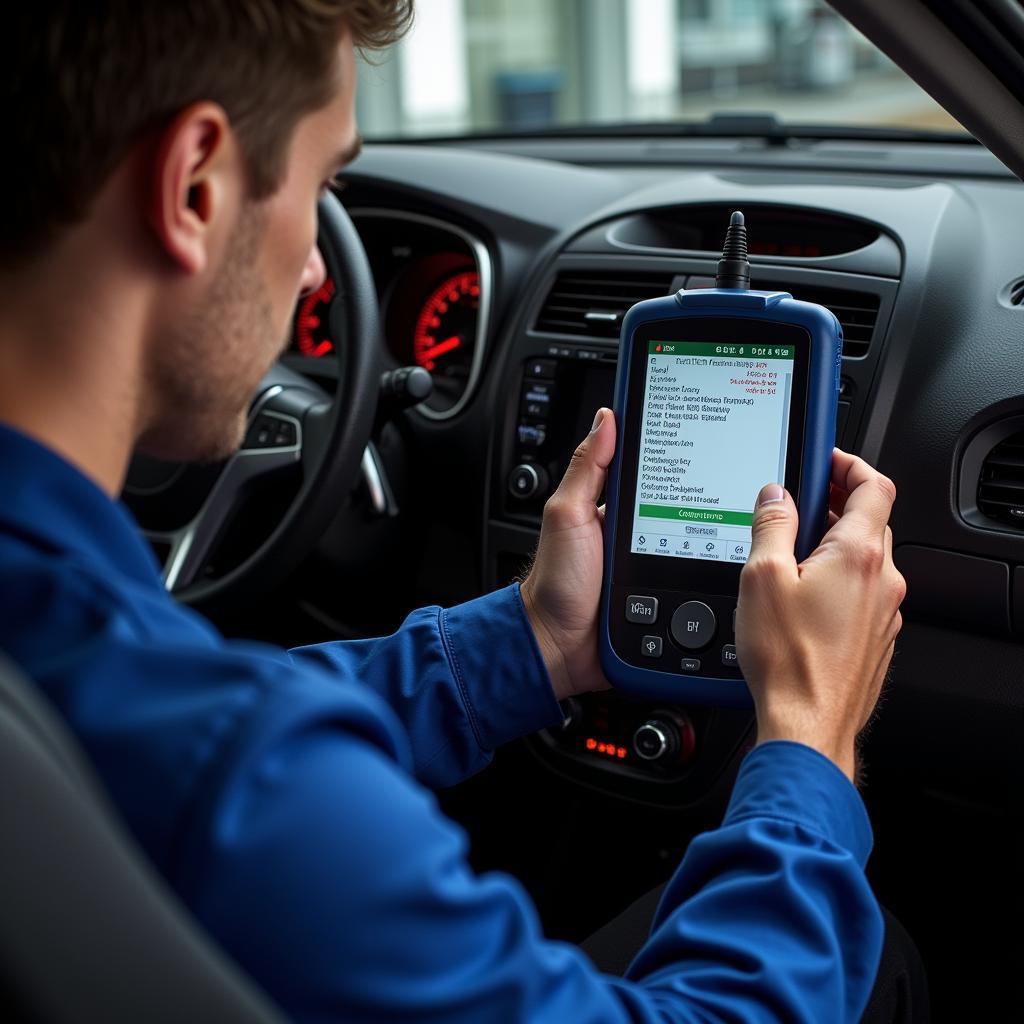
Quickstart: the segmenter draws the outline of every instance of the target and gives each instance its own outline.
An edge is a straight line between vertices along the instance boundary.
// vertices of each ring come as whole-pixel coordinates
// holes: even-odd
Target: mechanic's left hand
[[[603,569],[603,530],[604,508],[597,505],[614,452],[616,432],[614,414],[608,408],[600,408],[590,434],[578,445],[563,479],[546,504],[536,559],[521,587],[522,600],[552,681],[556,699],[608,687],[598,659],[598,618]]]

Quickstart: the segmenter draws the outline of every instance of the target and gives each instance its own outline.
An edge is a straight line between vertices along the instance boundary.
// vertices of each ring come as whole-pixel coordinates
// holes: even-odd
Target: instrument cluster
[[[430,372],[434,383],[433,393],[418,409],[430,418],[447,418],[458,413],[467,403],[478,380],[486,338],[492,276],[489,252],[482,242],[459,227],[412,212],[368,208],[349,211],[365,246],[376,283],[387,352],[394,366],[418,365]],[[327,312],[336,295],[335,284],[329,277],[319,289],[300,301],[295,316],[291,354],[305,360],[337,360],[340,341],[330,336]]]

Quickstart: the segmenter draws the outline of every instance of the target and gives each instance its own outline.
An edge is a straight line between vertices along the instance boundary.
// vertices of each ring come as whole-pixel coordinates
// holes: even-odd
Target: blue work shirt
[[[167,595],[153,556],[126,510],[55,453],[0,425],[0,646],[31,676],[71,724],[135,837],[205,927],[296,1021],[399,1021],[492,1022],[855,1021],[866,1004],[880,957],[883,922],[862,870],[872,842],[869,823],[857,792],[835,765],[806,746],[782,742],[763,744],[745,757],[722,827],[695,839],[662,897],[650,938],[622,979],[599,974],[578,947],[544,939],[531,901],[513,877],[472,872],[464,833],[440,812],[430,788],[454,784],[486,766],[496,746],[561,719],[516,585],[456,607],[416,610],[393,636],[291,649],[223,639],[208,622]]]

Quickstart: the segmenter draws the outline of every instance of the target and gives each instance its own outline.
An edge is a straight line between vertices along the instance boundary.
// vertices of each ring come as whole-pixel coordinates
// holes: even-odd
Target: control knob
[[[684,764],[692,758],[695,746],[695,737],[692,725],[685,715],[669,712],[656,712],[635,731],[633,738],[633,747],[638,757],[644,760],[661,764]]]
[[[545,470],[541,467],[532,463],[522,463],[514,468],[509,477],[508,485],[510,493],[518,499],[530,499],[541,493],[546,493],[548,486],[548,476]]]

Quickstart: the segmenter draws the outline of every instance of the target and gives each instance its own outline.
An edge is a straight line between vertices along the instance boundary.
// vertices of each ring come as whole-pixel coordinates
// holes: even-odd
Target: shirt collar
[[[56,552],[76,554],[101,567],[125,573],[144,583],[162,586],[160,570],[152,551],[141,536],[134,518],[122,503],[114,501],[78,469],[47,447],[8,425],[0,424],[0,531],[18,534]]]

